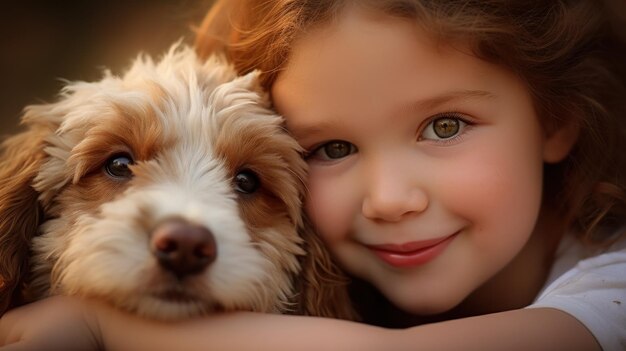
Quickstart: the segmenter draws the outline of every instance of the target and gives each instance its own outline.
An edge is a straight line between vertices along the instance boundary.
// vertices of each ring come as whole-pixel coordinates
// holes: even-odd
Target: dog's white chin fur
[[[41,193],[40,200],[52,218],[42,225],[41,234],[33,240],[33,288],[41,294],[69,294],[99,298],[135,313],[161,319],[177,319],[210,312],[216,309],[285,312],[293,295],[292,277],[299,272],[298,255],[302,254],[297,229],[301,221],[299,209],[305,165],[299,156],[299,146],[282,131],[282,120],[268,109],[266,98],[256,86],[256,73],[237,78],[233,69],[221,59],[213,57],[201,63],[191,49],[175,45],[157,64],[145,57],[139,57],[121,78],[107,73],[99,83],[70,83],[59,103],[30,107],[26,117],[58,124],[55,134],[48,136],[47,159],[35,181],[35,188]],[[214,234],[217,247],[217,259],[201,273],[178,279],[162,268],[150,252],[150,231],[156,223],[172,216],[206,227]],[[112,179],[101,168],[109,156],[123,151],[134,157],[133,179]],[[233,178],[242,169],[253,169],[261,179],[262,189],[253,194],[243,195],[234,190]]]

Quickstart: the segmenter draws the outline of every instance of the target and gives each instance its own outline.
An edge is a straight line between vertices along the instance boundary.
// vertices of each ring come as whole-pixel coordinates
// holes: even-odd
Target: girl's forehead
[[[505,71],[477,58],[466,45],[456,43],[448,43],[438,40],[414,22],[389,16],[383,18],[370,16],[367,11],[356,8],[351,11],[346,11],[334,22],[307,32],[294,42],[286,65],[279,75],[272,89],[274,96],[281,86],[295,84],[290,89],[302,90],[307,83],[319,95],[324,95],[332,85],[343,92],[356,91],[378,85],[383,95],[387,91],[405,88],[414,89],[414,83],[418,83],[430,90],[445,82],[445,78],[481,77],[489,76],[484,72],[490,70]],[[424,85],[429,83],[434,84],[431,88]],[[460,88],[474,90],[476,88]]]
[[[432,28],[428,28],[417,19],[392,15],[371,6],[366,6],[357,2],[351,2],[340,9],[330,21],[324,21],[302,31],[291,44],[287,61],[278,76],[292,75],[294,66],[307,65],[312,70],[320,70],[330,68],[351,70],[352,66],[371,59],[375,59],[392,64],[393,59],[398,59],[398,50],[429,51],[436,54],[444,56],[451,51],[462,53],[469,59],[476,59],[472,49],[466,40],[457,40],[450,36],[438,35]],[[339,62],[352,62],[348,67],[340,67]]]
[[[371,16],[370,12],[357,7],[352,7],[342,11],[335,20],[315,27],[300,35],[291,45],[291,50],[286,66],[281,75],[292,75],[296,73],[294,68],[306,65],[310,70],[315,71],[330,69],[342,69],[339,63],[351,61],[355,65],[368,60],[398,57],[396,50],[408,43],[416,44],[420,42],[431,47],[431,38],[420,32],[415,24],[409,21],[389,17]]]

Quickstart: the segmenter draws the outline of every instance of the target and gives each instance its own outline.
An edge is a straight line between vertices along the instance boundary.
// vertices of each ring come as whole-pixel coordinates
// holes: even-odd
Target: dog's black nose
[[[160,223],[153,230],[150,243],[152,252],[162,267],[172,272],[179,278],[189,275],[199,273],[215,260],[217,255],[217,249],[214,237],[208,229],[202,226],[190,223],[181,218],[173,218]]]

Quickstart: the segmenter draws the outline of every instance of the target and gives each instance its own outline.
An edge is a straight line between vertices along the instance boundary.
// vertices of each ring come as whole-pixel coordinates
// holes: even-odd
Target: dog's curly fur
[[[354,319],[342,277],[301,213],[306,166],[297,143],[284,131],[282,119],[270,110],[268,99],[258,88],[256,72],[237,78],[233,68],[217,56],[201,63],[191,49],[177,44],[157,63],[142,55],[122,77],[106,72],[103,79],[93,83],[77,82],[66,85],[58,102],[27,107],[22,119],[27,131],[7,139],[2,145],[0,164],[0,314],[11,307],[55,293],[100,298],[126,310],[156,318],[175,319],[218,310],[247,310],[282,313],[293,313]],[[171,217],[208,229],[214,237],[218,253],[214,261],[200,273],[177,277],[162,267],[149,249],[155,226]],[[259,178],[260,187],[250,194],[237,192],[236,177],[245,171]],[[106,167],[120,154],[127,158],[132,176],[115,178]]]

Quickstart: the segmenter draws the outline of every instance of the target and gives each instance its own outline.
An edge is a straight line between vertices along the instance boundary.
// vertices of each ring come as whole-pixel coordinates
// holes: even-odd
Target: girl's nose
[[[406,172],[402,172],[396,167],[391,167],[391,165],[382,165],[365,176],[369,180],[366,184],[365,194],[362,205],[362,212],[365,217],[369,219],[393,222],[399,221],[408,216],[425,211],[428,206],[429,200],[424,188],[421,186],[417,185],[416,175]]]

